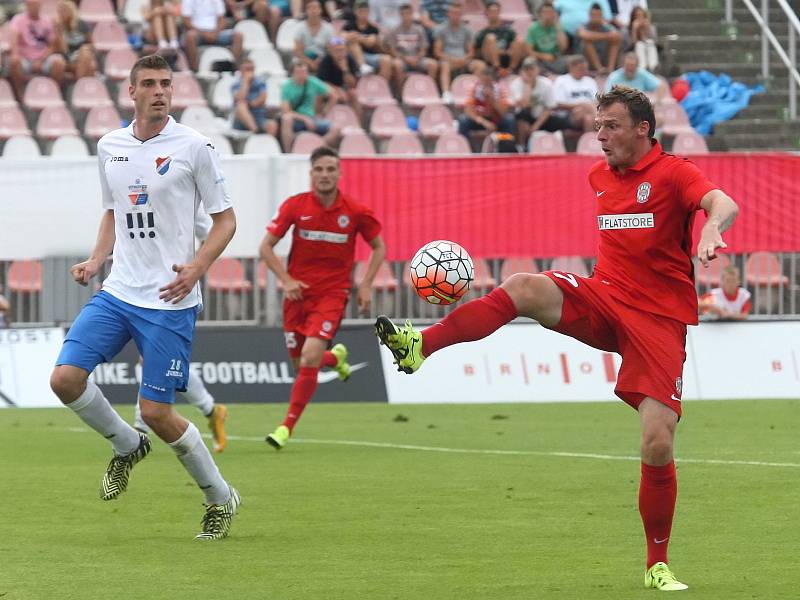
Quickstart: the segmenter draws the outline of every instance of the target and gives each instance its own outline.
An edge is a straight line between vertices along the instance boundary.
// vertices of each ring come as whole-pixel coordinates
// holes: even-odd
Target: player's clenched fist
[[[95,276],[99,270],[99,265],[93,260],[90,259],[76,264],[71,267],[70,272],[74,280],[81,285],[86,286],[91,278]]]

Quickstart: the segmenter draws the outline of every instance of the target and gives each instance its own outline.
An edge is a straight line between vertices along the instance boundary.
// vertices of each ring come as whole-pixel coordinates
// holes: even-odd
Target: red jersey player
[[[590,169],[589,182],[596,197],[600,238],[597,264],[593,276],[587,278],[560,271],[515,274],[488,295],[459,307],[439,323],[420,332],[408,325],[402,330],[382,316],[376,322],[376,335],[391,350],[399,370],[412,374],[430,354],[452,344],[481,339],[520,315],[532,318],[544,326],[573,337],[602,350],[617,352],[623,357],[615,394],[639,412],[641,431],[641,477],[638,502],[647,542],[645,586],[666,591],[687,589],[668,568],[667,548],[671,530],[677,490],[673,453],[674,435],[681,412],[682,375],[687,324],[697,324],[697,306],[691,257],[691,235],[694,213],[701,208],[709,215],[696,251],[703,265],[716,258],[717,249],[726,247],[720,234],[730,227],[738,212],[737,204],[704,177],[693,163],[666,153],[654,139],[655,121],[652,105],[642,92],[617,85],[609,92],[598,97],[596,129],[606,159]]]
[[[337,331],[349,297],[354,259],[356,236],[360,235],[368,242],[372,249],[365,275],[358,287],[357,297],[360,311],[367,312],[370,306],[372,282],[385,256],[385,247],[380,234],[381,226],[369,208],[355,201],[339,191],[340,161],[336,151],[322,146],[311,154],[311,176],[312,191],[288,198],[268,226],[267,233],[260,247],[260,256],[284,285],[284,329],[287,348],[297,375],[292,388],[287,415],[282,424],[265,440],[278,450],[286,445],[296,424],[315,391],[319,367],[330,367],[338,372],[340,379],[346,380],[350,372],[346,348],[342,343],[328,348]],[[294,226],[290,256],[286,269],[274,252],[274,245]]]

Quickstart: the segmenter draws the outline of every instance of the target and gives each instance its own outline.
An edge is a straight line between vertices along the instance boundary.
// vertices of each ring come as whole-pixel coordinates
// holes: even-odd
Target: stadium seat
[[[234,27],[234,30],[241,33],[243,38],[243,48],[247,51],[251,51],[273,47],[266,33],[264,26],[256,20],[252,19],[247,19],[238,22]]]
[[[460,74],[452,81],[450,89],[454,105],[460,109],[464,107],[467,97],[472,89],[478,81],[477,76],[470,74]]]
[[[206,106],[207,103],[201,88],[198,82],[191,72],[175,72],[173,75],[173,99],[172,104],[173,108],[180,110],[192,106]]]
[[[318,134],[306,131],[304,131],[299,133],[293,142],[292,146],[291,153],[296,154],[310,154],[317,148],[325,145],[325,140]]]
[[[38,112],[49,106],[64,106],[65,104],[59,88],[54,80],[45,76],[35,76],[27,83],[24,93],[22,104],[29,109]]]
[[[472,153],[468,140],[460,134],[456,132],[450,132],[442,135],[437,139],[434,149],[434,154],[450,154],[455,155],[468,154]]]
[[[34,293],[41,292],[42,288],[42,267],[40,262],[35,260],[20,260],[18,261],[12,261],[8,269],[7,276],[7,286],[9,291],[19,293]]]
[[[406,133],[410,131],[404,113],[398,106],[391,104],[384,104],[376,108],[372,115],[369,128],[371,133],[378,138],[388,138],[394,135],[402,133]]]
[[[710,153],[704,137],[698,133],[693,131],[687,131],[676,134],[671,150],[674,155],[682,156],[703,155]]]
[[[41,151],[35,139],[29,135],[18,135],[8,138],[3,146],[2,158],[24,159],[39,158],[41,155]]]
[[[79,14],[81,19],[91,24],[94,24],[107,21],[117,21],[117,17],[109,0],[81,0],[79,8]]]
[[[0,109],[10,107],[17,107],[17,103],[12,89],[10,84],[6,78],[0,78]]]
[[[528,144],[529,153],[539,155],[556,155],[565,154],[566,150],[564,145],[563,136],[558,134],[544,131],[536,131],[531,134]]]
[[[135,107],[133,101],[130,97],[128,90],[128,84],[124,81],[119,83],[117,98],[117,106],[119,110],[128,113],[132,113]]]
[[[71,96],[71,105],[73,109],[77,109],[83,111],[87,111],[95,106],[112,106],[113,102],[104,83],[97,77],[83,77],[76,82],[73,88]]]
[[[533,21],[532,15],[523,16],[517,16],[512,19],[511,27],[515,32],[517,36],[517,39],[526,39],[528,29],[529,29]],[[503,19],[509,18],[505,14]]]
[[[234,156],[234,152],[230,141],[226,136],[219,132],[215,132],[210,134],[207,134],[218,155],[222,157]]]
[[[94,28],[92,34],[92,39],[95,49],[101,52],[107,52],[116,49],[130,49],[130,47],[125,29],[116,19],[112,21],[102,21],[97,23]]]
[[[560,256],[554,258],[549,269],[556,271],[561,271],[583,277],[589,277],[589,272],[583,258],[578,256]]]
[[[106,76],[114,80],[119,81],[128,80],[131,69],[139,56],[129,47],[123,48],[116,48],[109,51],[106,55],[104,63],[104,72]]]
[[[708,267],[703,267],[698,258],[693,258],[695,275],[695,280],[699,285],[707,290],[713,287],[719,287],[721,283],[721,273],[724,268],[731,264],[729,257],[724,254],[719,254],[717,258],[709,263]]]
[[[249,292],[252,288],[252,283],[246,278],[244,268],[242,264],[239,260],[232,258],[221,258],[212,263],[206,274],[206,282],[209,290],[217,292]]]
[[[463,4],[463,12],[466,16],[467,14],[474,15],[485,15],[485,6],[483,0],[466,0]]]
[[[31,131],[28,127],[26,119],[21,109],[15,105],[11,107],[0,107],[0,139],[7,139],[16,136],[30,135]]]
[[[300,21],[292,18],[288,18],[282,22],[278,30],[276,38],[276,46],[281,53],[290,54],[294,51],[294,45],[296,30],[300,25]]]
[[[283,153],[278,141],[274,136],[267,134],[254,134],[247,138],[243,150],[243,154],[279,155]]]
[[[540,271],[533,257],[508,257],[504,259],[501,269],[500,277],[501,281],[506,281],[508,278],[517,273],[539,273]]]
[[[77,135],[67,135],[58,137],[52,144],[49,154],[50,156],[71,158],[76,157],[86,157],[90,156],[89,149],[84,139]]]
[[[578,155],[597,156],[603,156],[601,144],[597,139],[597,133],[589,131],[582,134],[578,141],[576,152]]]
[[[477,14],[473,13],[463,14],[462,20],[473,33],[476,33],[488,26],[488,21],[484,13]]]
[[[356,90],[358,100],[361,104],[370,108],[374,108],[385,105],[394,105],[396,102],[391,93],[388,82],[382,77],[378,75],[367,75],[359,79]]]
[[[383,261],[380,266],[373,282],[373,288],[382,291],[393,291],[398,287],[399,283],[392,270],[388,262]],[[362,280],[367,268],[367,261],[358,261],[355,263],[354,276],[354,281],[356,285]]]
[[[340,143],[339,150],[340,156],[372,156],[376,154],[375,147],[371,139],[364,131],[345,134]]]
[[[333,128],[337,129],[344,135],[351,133],[362,132],[364,131],[354,110],[349,105],[341,104],[335,104],[328,112],[325,116],[326,119],[330,120]]]
[[[208,106],[189,106],[183,112],[181,116],[180,123],[206,135],[218,132],[225,129],[218,121],[213,111]]]
[[[228,112],[233,109],[234,104],[233,95],[230,88],[236,79],[235,74],[226,72],[221,74],[219,79],[214,83],[213,90],[211,94],[211,106],[218,111]]]
[[[133,24],[141,24],[143,20],[142,8],[148,0],[126,0],[125,3],[124,13],[123,15],[126,22]]]
[[[502,11],[503,20],[513,20],[519,17],[531,17],[531,15],[525,0],[501,0],[500,3]]]
[[[256,74],[280,77],[282,78],[287,77],[287,73],[280,55],[274,48],[263,48],[262,49],[254,50],[249,53],[249,57],[254,63]]]
[[[782,287],[788,285],[789,281],[788,277],[783,274],[782,268],[779,260],[777,256],[770,252],[755,252],[747,258],[744,269],[746,276],[746,280],[749,285],[768,287]]]
[[[196,74],[198,78],[205,80],[215,80],[219,78],[221,72],[213,70],[214,63],[218,61],[229,61],[235,64],[235,58],[232,52],[228,48],[219,46],[208,46],[203,48],[200,54],[198,69]]]
[[[84,126],[84,135],[92,139],[97,140],[107,133],[121,127],[121,118],[115,107],[99,106],[93,108],[88,112]]]
[[[428,74],[414,73],[410,73],[407,77],[403,85],[401,95],[403,104],[415,108],[419,108],[434,104],[441,104],[441,99],[436,82]]]
[[[437,138],[447,133],[451,133],[455,131],[453,116],[449,109],[445,106],[437,103],[426,106],[421,111],[418,121],[418,130],[424,138]]]
[[[655,111],[656,123],[665,135],[677,135],[684,132],[694,132],[687,115],[682,106],[678,102],[656,106]]]
[[[283,85],[289,78],[275,77],[269,77],[267,80],[267,101],[266,106],[269,108],[280,108],[281,104],[281,92]]]
[[[78,131],[75,125],[72,115],[66,107],[62,106],[52,106],[44,109],[39,115],[36,128],[36,135],[41,138],[53,140],[63,135],[78,135]]]
[[[496,287],[497,286],[497,282],[493,275],[489,263],[484,259],[474,259],[474,279],[469,289],[478,290],[484,293]]]
[[[391,155],[424,155],[425,153],[423,146],[416,134],[412,132],[394,134],[388,141],[385,153]]]
[[[274,278],[273,274],[262,260],[259,260],[257,275],[258,286],[263,289],[267,287],[268,278]],[[283,256],[278,256],[285,269],[287,265],[287,257]],[[283,285],[281,281],[276,278],[276,287],[279,291],[283,289]]]

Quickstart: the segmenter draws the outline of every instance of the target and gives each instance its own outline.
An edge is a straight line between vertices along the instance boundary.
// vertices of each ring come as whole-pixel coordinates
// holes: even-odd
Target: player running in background
[[[260,256],[282,283],[284,291],[284,328],[286,344],[296,375],[290,397],[288,411],[283,423],[265,440],[278,450],[286,445],[299,418],[317,388],[319,367],[335,369],[343,381],[349,377],[348,351],[342,343],[327,349],[338,329],[349,297],[354,259],[356,237],[359,233],[372,249],[365,274],[357,289],[357,298],[360,311],[367,312],[370,306],[373,280],[385,256],[385,246],[380,234],[381,226],[370,209],[339,191],[340,163],[338,152],[327,147],[320,147],[310,155],[312,191],[288,198],[268,226],[266,235],[260,247]],[[274,251],[274,247],[292,225],[294,227],[291,250],[286,269]]]
[[[96,245],[89,259],[70,268],[73,278],[84,286],[97,274],[113,249],[114,259],[111,271],[99,292],[86,304],[69,330],[50,380],[54,393],[89,426],[111,442],[114,454],[101,481],[100,498],[110,501],[126,490],[132,468],[151,451],[149,436],[137,432],[122,419],[88,376],[99,363],[112,359],[132,337],[144,361],[139,401],[145,423],[170,447],[206,496],[206,510],[197,539],[218,539],[227,535],[240,502],[239,494],[222,477],[196,426],[183,418],[173,408],[175,391],[185,389],[196,314],[201,304],[199,280],[229,242],[235,232],[236,222],[217,153],[207,138],[169,117],[172,95],[172,72],[162,56],[153,55],[140,58],[131,69],[129,92],[135,106],[134,120],[128,127],[110,132],[97,143],[103,210]],[[205,244],[195,254],[194,225],[200,203],[214,221]]]
[[[732,225],[738,211],[737,205],[703,175],[693,163],[666,153],[654,138],[655,120],[651,103],[643,92],[620,86],[597,98],[596,128],[606,159],[592,166],[588,179],[595,196],[600,234],[597,262],[593,276],[586,278],[557,270],[538,274],[516,273],[490,294],[459,307],[441,321],[419,333],[408,324],[401,330],[383,316],[376,321],[376,334],[391,351],[399,370],[413,374],[433,352],[457,343],[482,339],[520,315],[600,349],[621,354],[622,362],[615,393],[639,412],[641,432],[641,472],[639,506],[647,543],[645,586],[666,591],[687,589],[669,569],[667,552],[677,493],[676,473],[673,458],[674,435],[681,412],[682,374],[687,324],[697,324],[697,305],[691,257],[691,235],[695,212],[702,208],[709,215],[696,250],[703,265],[716,258],[718,249],[727,247],[720,235]]]
[[[728,320],[739,321],[747,319],[752,309],[750,292],[741,286],[741,276],[738,268],[733,265],[729,265],[721,270],[721,287],[713,288],[699,299],[700,314],[709,315],[712,320]]]

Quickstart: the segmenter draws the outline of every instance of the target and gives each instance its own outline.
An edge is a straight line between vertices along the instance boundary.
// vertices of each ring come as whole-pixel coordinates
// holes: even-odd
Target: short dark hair
[[[136,84],[136,79],[138,72],[143,69],[166,70],[172,72],[170,65],[164,57],[158,54],[152,54],[144,56],[137,60],[131,69],[130,74],[130,82],[134,87]]]
[[[551,0],[545,0],[545,1],[541,3],[537,9],[537,14],[542,12],[541,11],[545,8],[550,8],[555,10],[555,8]]]
[[[649,124],[648,137],[653,138],[656,128],[656,123],[653,106],[646,94],[640,90],[620,85],[615,85],[611,90],[603,94],[598,94],[596,99],[598,109],[606,108],[615,103],[620,103],[626,106],[635,126],[644,121]]]
[[[320,146],[313,151],[310,156],[310,162],[312,166],[315,162],[321,158],[326,157],[332,157],[340,161],[339,153],[334,149],[330,147],[326,146]]]
[[[485,9],[487,10],[493,6],[498,6],[496,7],[501,8],[500,3],[495,0],[491,0],[487,2],[486,1]]]
[[[590,7],[590,11],[593,10],[602,10],[602,6],[599,3],[595,2]]]

